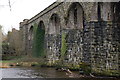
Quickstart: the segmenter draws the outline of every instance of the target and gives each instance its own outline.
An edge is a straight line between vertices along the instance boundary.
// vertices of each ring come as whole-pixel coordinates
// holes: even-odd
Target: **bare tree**
[[[8,0],[10,10],[11,12],[11,2],[12,1]]]
[[[0,7],[9,6],[11,12],[11,2],[12,1],[8,0],[8,5],[0,5]]]

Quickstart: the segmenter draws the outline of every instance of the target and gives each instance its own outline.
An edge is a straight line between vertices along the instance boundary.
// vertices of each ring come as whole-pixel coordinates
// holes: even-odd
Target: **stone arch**
[[[84,12],[82,6],[81,7],[80,3],[76,2],[74,3],[72,3],[69,8],[68,11],[66,23],[67,24],[67,28],[74,29],[82,29],[83,28],[83,24]]]
[[[115,19],[117,20],[115,20],[117,24],[117,29],[115,30],[116,34],[114,33],[116,36],[115,37],[117,42],[118,40],[118,45],[117,43],[118,47],[118,62],[120,62],[120,57],[119,59],[120,55],[119,53],[120,51],[120,0],[116,5],[116,9],[115,10],[116,14],[114,15],[116,15]],[[120,69],[120,65],[118,63],[118,71]]]
[[[97,10],[98,20],[98,21],[102,21],[101,16],[101,7],[102,3],[100,2],[98,2]]]
[[[115,3],[114,10],[114,20],[115,22],[119,22],[120,24],[120,2],[116,2],[118,3]]]
[[[33,44],[32,46],[33,42],[33,26],[31,26],[29,30],[29,34],[28,38],[29,42],[29,49],[32,49]]]
[[[41,20],[38,25],[38,28],[45,30],[45,26],[43,21]]]
[[[40,56],[44,56],[44,53],[45,49],[44,51],[45,47],[45,26],[43,21],[40,21],[37,28],[36,32],[35,41],[35,56],[39,57]]]
[[[67,12],[67,16],[65,20],[66,20],[66,29],[65,29],[61,32],[63,33],[62,36],[62,38],[66,41],[61,43],[63,43],[66,44],[61,46],[66,46],[67,48],[67,50],[63,53],[66,54],[64,57],[67,62],[68,60],[68,62],[72,59],[74,60],[70,62],[72,63],[70,64],[78,64],[81,60],[82,62],[82,51],[83,53],[82,48],[82,44],[81,46],[82,42],[82,35],[84,35],[80,33],[83,31],[83,9],[81,5],[79,4],[81,3],[75,2],[76,3],[72,3],[69,7]],[[65,38],[63,37],[64,35],[65,37]]]
[[[119,42],[120,44],[120,35],[119,37],[120,33],[120,0],[119,2],[113,3],[113,16],[114,28],[113,35],[113,39]],[[115,26],[116,24],[116,28]]]
[[[117,1],[114,5],[114,9],[113,13],[114,11],[113,16],[113,22],[115,22],[117,24],[115,28],[114,26],[114,31],[112,32],[114,32],[113,36],[114,34],[113,39],[119,42],[120,44],[120,35],[119,37],[120,33],[120,0],[118,3]]]
[[[49,31],[48,30],[49,34],[59,34],[60,32],[60,28],[61,30],[60,25],[60,19],[58,15],[58,14],[55,13],[51,15],[53,16],[50,17],[50,19],[49,23],[50,21],[49,26],[50,24]]]

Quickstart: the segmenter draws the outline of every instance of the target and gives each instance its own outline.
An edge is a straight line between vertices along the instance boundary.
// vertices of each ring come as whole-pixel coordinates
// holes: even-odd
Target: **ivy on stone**
[[[66,53],[67,49],[66,37],[66,33],[63,32],[62,35],[62,40],[61,53],[61,59],[63,60]]]
[[[34,27],[34,56],[36,57],[40,57],[44,56],[44,44],[45,30],[40,28],[39,28],[37,24],[35,24]]]

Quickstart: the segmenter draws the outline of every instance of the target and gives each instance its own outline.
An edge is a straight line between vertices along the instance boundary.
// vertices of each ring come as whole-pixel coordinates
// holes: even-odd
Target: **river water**
[[[69,78],[68,74],[67,76],[65,72],[61,71],[56,71],[55,68],[45,68],[41,67],[43,68],[39,67],[18,67],[14,68],[3,68],[2,71],[2,78]],[[79,72],[75,72],[73,73],[77,73]]]
[[[1,68],[2,72],[2,78],[80,78],[79,72],[78,71],[74,71],[72,72],[78,76],[72,76],[65,73],[67,72],[62,71],[58,71],[54,69],[56,68],[51,68],[37,67],[15,67],[11,68]],[[106,77],[102,77],[100,78],[104,78]],[[96,80],[98,79],[93,79]]]

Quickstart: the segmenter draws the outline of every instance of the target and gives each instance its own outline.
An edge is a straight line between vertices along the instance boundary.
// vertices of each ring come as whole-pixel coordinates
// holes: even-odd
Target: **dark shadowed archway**
[[[38,57],[43,57],[45,53],[45,26],[43,21],[40,21],[37,28],[36,34],[35,45],[36,43],[35,48],[35,56]]]
[[[114,5],[114,12],[113,10],[114,13],[113,18],[114,16],[113,21],[114,22],[115,22],[114,26],[113,37],[114,42],[116,42],[116,48],[118,55],[117,54],[118,58],[118,63],[120,60],[120,2],[116,2]],[[118,68],[118,70],[120,70],[120,66],[119,64],[119,63],[117,64],[119,65]],[[117,25],[116,26],[116,24],[117,24]]]
[[[116,2],[114,5],[114,21],[119,22],[120,24],[120,2]]]
[[[116,2],[118,3],[115,3],[114,10],[114,16],[113,14],[114,18],[113,20],[117,25],[116,29],[115,27],[114,35],[114,37],[113,35],[114,39],[118,39],[118,40],[120,44],[120,2]]]
[[[29,32],[28,41],[29,39],[29,49],[32,49],[33,45],[33,26],[31,26]]]

